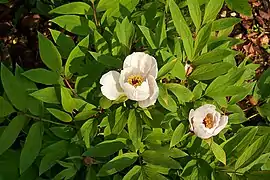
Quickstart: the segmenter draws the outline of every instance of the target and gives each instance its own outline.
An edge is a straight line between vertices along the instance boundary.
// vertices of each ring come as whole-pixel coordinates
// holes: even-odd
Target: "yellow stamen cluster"
[[[207,114],[203,121],[203,123],[205,126],[205,127],[210,129],[213,128],[214,124],[214,118],[212,114]]]
[[[144,80],[142,76],[140,75],[133,75],[129,76],[129,77],[127,81],[128,83],[135,87],[140,86],[143,82]]]

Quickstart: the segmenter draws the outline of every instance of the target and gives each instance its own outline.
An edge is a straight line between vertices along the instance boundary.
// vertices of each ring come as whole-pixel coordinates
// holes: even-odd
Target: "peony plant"
[[[39,55],[43,63],[42,67],[35,69],[27,69],[17,65],[12,67],[7,63],[1,63],[0,129],[0,179],[6,180],[31,179],[83,179],[87,180],[104,179],[112,180],[189,179],[229,180],[244,179],[269,179],[270,148],[269,121],[269,69],[258,79],[254,78],[259,65],[251,63],[247,58],[239,62],[234,58],[239,54],[231,48],[242,42],[229,36],[234,27],[241,19],[234,17],[217,18],[220,10],[225,6],[237,11],[241,5],[241,13],[248,16],[250,8],[247,1],[215,0],[189,0],[185,1],[169,0],[140,1],[136,0],[94,0],[81,2],[58,2],[40,9],[51,9],[47,14],[51,24],[50,35],[37,32]],[[250,115],[244,107],[247,98],[252,98],[254,114]],[[261,116],[260,124],[252,120]]]

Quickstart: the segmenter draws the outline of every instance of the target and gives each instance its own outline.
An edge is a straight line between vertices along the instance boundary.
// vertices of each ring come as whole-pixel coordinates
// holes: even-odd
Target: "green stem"
[[[260,114],[257,113],[247,118],[249,120],[257,116],[258,115]]]
[[[226,170],[222,171],[221,169],[221,172],[230,173],[241,175],[245,175],[242,173],[230,170]]]
[[[61,125],[68,126],[75,128],[76,128],[76,127],[69,124],[59,123],[61,122],[56,122],[46,119],[35,116],[28,114],[23,113],[23,115],[24,115],[35,120],[39,120],[45,122],[57,125]]]

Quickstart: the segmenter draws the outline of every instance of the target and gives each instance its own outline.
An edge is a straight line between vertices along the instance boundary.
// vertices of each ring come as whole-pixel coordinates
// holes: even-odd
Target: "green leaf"
[[[104,65],[112,67],[117,68],[121,67],[122,63],[120,60],[114,57],[108,55],[104,55],[99,53],[93,52],[90,51],[89,53],[91,54],[96,61]]]
[[[39,89],[37,88],[35,83],[28,79],[24,76],[21,74],[25,71],[17,64],[16,63],[15,76],[16,79],[18,84],[19,83],[21,87],[21,88],[25,89],[28,93],[28,91],[34,91]]]
[[[211,175],[213,171],[212,167],[209,164],[209,163],[201,159],[193,159],[189,161],[184,168],[182,173],[181,176],[182,177],[185,179],[197,179],[197,177],[200,177],[200,179],[212,179],[211,176]]]
[[[97,30],[95,30],[94,33],[94,39],[95,43],[96,51],[101,54],[109,54],[109,47],[107,42]]]
[[[270,68],[268,68],[260,77],[257,83],[258,92],[257,92],[263,100],[264,99],[265,99],[269,97],[270,95],[270,90],[269,92],[270,86]]]
[[[244,15],[247,16],[251,16],[252,14],[252,9],[248,2],[248,0],[236,0],[238,1],[232,0],[226,0],[226,3],[228,7],[232,10],[239,12],[239,13]]]
[[[121,134],[121,133],[125,127],[127,123],[128,119],[129,112],[128,111],[124,111],[126,112],[123,112],[121,116],[120,117],[120,118],[114,120],[116,121],[114,126],[112,130],[112,133],[115,134],[119,134],[117,135]]]
[[[121,155],[120,155],[114,158],[110,161],[101,167],[101,168],[97,176],[108,176],[116,173],[117,172],[121,171],[127,167],[131,166],[137,159],[138,157],[139,156],[135,153],[126,153]]]
[[[200,29],[202,18],[201,14],[200,5],[198,0],[187,0],[187,3],[190,15],[197,30],[198,31]]]
[[[48,88],[41,89],[30,94],[30,95],[39,100],[43,102],[56,104],[60,104],[59,100],[58,99],[56,94],[55,89],[54,87],[46,87]]]
[[[156,46],[153,32],[147,27],[139,25],[138,26],[139,28],[149,44],[152,49],[157,49],[157,46]]]
[[[1,65],[1,78],[3,87],[8,98],[14,106],[18,109],[23,111],[26,109],[26,105],[25,103],[27,100],[27,94],[24,89],[21,88],[19,83],[17,80],[9,70],[2,64]]]
[[[158,73],[158,77],[157,78],[159,79],[166,75],[170,72],[172,71],[176,64],[177,60],[178,59],[174,59],[168,62],[164,65],[162,66]]]
[[[123,180],[138,180],[138,178],[140,174],[141,167],[137,165],[135,165],[123,178]]]
[[[207,85],[201,82],[200,82],[194,87],[193,91],[194,99],[195,100],[199,99],[202,95],[203,91],[206,89]]]
[[[88,103],[86,103],[85,106],[82,111],[77,114],[74,118],[74,120],[78,121],[80,120],[84,120],[88,119],[97,113],[97,111],[93,109],[97,108],[93,105]]]
[[[38,33],[39,51],[41,59],[46,66],[52,70],[58,72],[60,72],[62,65],[61,55],[60,54],[57,49],[52,42],[48,39],[42,34],[38,32]]]
[[[42,146],[42,140],[44,129],[43,124],[42,122],[38,122],[34,124],[33,124],[30,129],[28,135],[27,135],[25,143],[21,153],[20,160],[20,174],[21,174],[27,170],[33,163],[38,155]]]
[[[247,127],[243,129],[241,129],[231,138],[223,143],[223,148],[226,153],[227,157],[227,161],[229,165],[232,160],[234,161],[236,160],[235,156],[236,157],[238,158],[243,152],[246,147],[253,141],[253,139],[258,131],[258,127]]]
[[[60,77],[58,73],[41,68],[36,68],[38,69],[32,69],[27,71],[23,73],[22,74],[29,79],[34,82],[43,84],[48,85],[58,84],[60,79]]]
[[[59,160],[65,157],[67,153],[69,143],[66,141],[58,141],[58,142],[46,148],[46,151],[44,151],[45,155],[41,160],[39,168],[39,175],[43,174],[45,172],[55,165],[57,162]]]
[[[226,156],[225,152],[220,145],[216,144],[213,140],[210,145],[210,147],[216,158],[218,160],[224,164],[225,166],[226,164]]]
[[[69,89],[65,88],[66,87],[61,86],[61,101],[63,108],[65,111],[70,113],[74,110],[76,105],[75,102],[71,96]]]
[[[75,174],[76,176],[77,170],[75,167],[71,167],[63,170],[55,176],[53,180],[57,180],[68,179],[72,179],[73,176],[74,178]]]
[[[225,75],[218,77],[210,84],[206,90],[205,94],[208,96],[213,97],[220,93],[222,93],[229,87],[233,85],[240,79],[244,72],[244,69],[242,68],[233,68]]]
[[[95,119],[90,119],[87,121],[81,126],[80,131],[81,134],[85,144],[86,148],[90,148],[90,142],[93,137],[97,131],[98,121]]]
[[[266,146],[269,142],[270,138],[269,134],[267,134],[265,135],[260,137],[251,145],[246,149],[245,150],[242,155],[238,158],[235,164],[235,168],[236,170],[240,168],[244,167],[250,164],[251,163],[260,156],[263,152]]]
[[[243,168],[237,170],[237,172],[244,173],[249,170],[253,168],[254,167],[259,168],[269,161],[270,153],[265,153],[267,154],[263,154],[258,158],[252,162],[247,166]]]
[[[96,29],[95,24],[91,21],[87,19],[84,17],[73,15],[61,15],[63,16],[59,16],[51,20],[54,23],[65,29],[70,32],[78,35],[85,36],[89,34],[89,32],[90,32]]]
[[[209,22],[211,22],[216,19],[217,14],[218,14],[222,7],[224,2],[224,0],[210,0],[206,6],[205,10],[204,21],[203,19],[203,24],[205,24]]]
[[[109,9],[106,11],[101,20],[102,24],[103,23],[105,19],[109,25],[110,25],[115,22],[115,18],[123,17],[127,17],[132,13],[139,2],[139,0],[118,0],[113,4],[115,5],[111,5]],[[108,4],[111,4],[107,2],[105,2]]]
[[[79,61],[84,60],[85,58],[86,53],[89,46],[89,36],[87,36],[79,42],[75,48],[71,51],[70,55],[69,55],[65,65],[65,75],[67,78],[71,78],[72,74],[72,70],[71,70],[73,63],[74,60]]]
[[[128,18],[126,17],[122,22],[120,25],[117,21],[118,24],[116,25],[115,32],[124,52],[125,52],[126,55],[129,54],[130,48],[131,50],[132,41],[134,37],[135,31],[133,24],[129,22]]]
[[[106,140],[100,143],[95,146],[90,147],[83,155],[85,156],[96,157],[106,157],[111,155],[122,149],[126,146],[126,139],[120,138],[112,140]]]
[[[209,39],[211,34],[212,24],[213,23],[208,23],[202,27],[198,33],[197,38],[196,36],[194,48],[195,48],[195,53],[194,55],[195,57],[199,55],[202,50],[206,45]]]
[[[65,4],[50,11],[49,13],[52,14],[54,13],[59,14],[70,14],[87,15],[92,15],[93,13],[93,11],[91,7],[87,4],[83,2],[73,2],[71,3]]]
[[[160,180],[168,180],[167,178],[160,174],[159,169],[160,169],[160,166],[155,166],[151,164],[149,164],[141,166],[141,172],[139,177],[137,178],[140,180],[153,180],[151,179]],[[164,169],[164,167],[161,167],[162,168]]]
[[[186,125],[185,127],[184,123],[180,123],[176,128],[173,133],[170,144],[170,148],[171,148],[176,145],[181,141],[181,139],[185,133],[186,131]]]
[[[73,39],[69,36],[59,31],[51,29],[49,29],[51,34],[54,41],[57,45],[59,51],[63,59],[64,58],[68,58],[69,55],[72,50],[75,46]]]
[[[217,97],[224,96],[233,96],[241,93],[246,91],[246,88],[239,86],[229,86],[222,92],[219,93],[221,94],[217,94],[213,95],[213,94],[211,95]]]
[[[0,97],[0,109],[1,109],[0,113],[0,117],[4,117],[7,116],[12,113],[15,112],[15,111],[10,103],[7,101],[1,96]]]
[[[176,77],[182,80],[185,80],[186,79],[186,75],[185,68],[181,61],[179,60],[181,59],[177,59],[177,60],[173,69],[171,70],[170,74],[174,77]]]
[[[189,89],[182,85],[173,83],[170,83],[165,85],[167,89],[173,93],[177,98],[180,104],[181,103],[188,102],[192,100],[193,96],[193,94]]]
[[[134,109],[132,109],[129,114],[128,121],[128,130],[130,139],[131,139],[134,146],[137,151],[140,148],[142,136],[143,131],[142,126],[142,121],[141,119],[138,115]]]
[[[216,20],[213,22],[212,31],[220,31],[234,26],[234,25],[239,23],[240,21],[241,23],[241,19],[240,18],[230,17],[228,18],[224,18]]]
[[[183,42],[184,48],[189,59],[191,59],[193,51],[193,41],[192,34],[179,8],[175,2],[173,1],[175,0],[170,0],[169,2],[169,6],[172,17],[172,19],[176,28],[176,30],[181,37],[181,38]]]
[[[38,168],[35,166],[31,166],[22,174],[21,175],[19,179],[20,180],[36,180],[37,177],[38,179]],[[19,165],[19,162],[18,163]]]
[[[211,51],[206,53],[202,54],[194,59],[192,62],[192,64],[196,66],[209,63],[215,63],[219,62],[223,60],[230,55],[231,55],[231,51],[224,49],[215,49]]]
[[[232,96],[229,102],[229,104],[234,104],[244,99],[247,95],[251,94],[252,91],[254,87],[255,83],[255,82],[251,83],[247,83],[241,87],[245,88],[245,90],[240,93],[236,95]]]
[[[96,172],[95,171],[93,167],[94,166],[91,166],[87,168],[87,172],[85,180],[97,180]]]
[[[168,110],[172,112],[176,112],[177,110],[177,105],[173,98],[169,95],[167,90],[166,86],[162,85],[164,84],[159,83],[158,85],[159,89],[159,93],[158,100],[161,105]]]
[[[258,107],[258,105],[256,108],[259,113],[262,117],[266,117],[270,122],[270,102],[267,102],[262,105]]]
[[[166,47],[167,43],[166,39],[167,40],[166,28],[165,15],[164,13],[160,16],[157,26],[156,31],[156,35],[155,40],[160,48],[162,47]]]
[[[1,180],[18,180],[20,175],[19,174],[18,167],[19,169],[19,164],[18,160],[21,152],[12,150],[7,150],[5,153],[0,156],[0,174]],[[29,180],[28,178],[27,180]]]
[[[63,139],[68,140],[75,136],[75,130],[73,128],[66,126],[61,127],[63,126],[59,127],[53,127],[49,128],[55,136],[56,136]]]
[[[270,175],[270,171],[268,170],[261,170],[259,171],[253,171],[247,174],[246,176],[248,179],[249,180],[259,180],[257,179],[264,180],[268,180]]]
[[[97,12],[105,11],[105,10],[116,7],[117,6],[117,2],[119,1],[115,0],[109,0],[111,1],[105,0],[101,0],[98,2],[97,9],[96,7]]]
[[[51,108],[47,108],[48,111],[54,116],[58,119],[64,122],[70,122],[72,121],[72,117],[67,113],[60,110]]]
[[[190,76],[191,79],[198,80],[209,80],[226,73],[232,66],[230,63],[222,62],[218,63],[212,64],[205,64],[201,65],[196,68],[195,69]]]
[[[0,145],[1,143],[0,150],[0,155],[2,155],[6,150],[10,148],[13,143],[14,143],[20,132],[23,128],[27,120],[27,118],[26,117],[22,115],[19,115],[14,118],[13,118],[9,124],[5,129],[0,138]]]
[[[25,106],[25,108],[29,110],[32,114],[38,116],[42,116],[43,114],[44,109],[43,104],[42,102],[30,96],[29,96],[28,92],[36,91],[37,89],[37,88],[34,82],[31,81],[21,74],[24,72],[22,68],[20,68],[17,64],[15,72],[15,77],[17,81],[16,83],[19,85],[20,91],[25,91],[25,101],[27,102],[24,102]]]
[[[174,169],[178,169],[180,168],[180,164],[176,161],[169,157],[169,155],[165,153],[160,153],[154,150],[146,150],[141,154],[142,156],[144,161],[148,162],[148,163],[164,167]]]

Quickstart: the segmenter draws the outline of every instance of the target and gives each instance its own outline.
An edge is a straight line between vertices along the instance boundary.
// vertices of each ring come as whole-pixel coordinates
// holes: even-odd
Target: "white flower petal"
[[[104,96],[111,100],[116,100],[122,93],[123,95],[123,91],[120,86],[119,81],[120,73],[119,73],[116,71],[109,71],[109,72],[103,75],[100,80],[100,84],[104,86],[101,87],[101,91]]]
[[[217,127],[213,133],[214,136],[218,134],[219,132],[225,128],[228,122],[228,116],[224,116],[226,115],[222,116],[221,116],[218,127]]]
[[[207,132],[203,124],[197,125],[199,124],[194,124],[194,131],[192,131],[196,134],[195,135],[203,139],[207,139],[213,136],[213,135]]]
[[[149,87],[148,82],[144,81],[146,82],[144,82],[139,86],[135,87],[128,83],[127,82],[123,84],[123,87],[122,85],[125,94],[126,94],[129,99],[137,101],[141,101],[145,100],[149,97],[150,93],[150,91]]]
[[[151,56],[152,62],[151,68],[149,72],[149,75],[152,75],[154,78],[155,80],[157,77],[158,71],[158,67],[157,62],[155,58]]]
[[[202,123],[204,119],[207,114],[213,114],[217,111],[215,109],[217,108],[213,105],[209,104],[206,104],[196,109],[194,113],[194,122]]]
[[[149,75],[149,74],[153,76],[155,78],[157,77],[158,67],[157,68],[157,63],[155,58],[143,52],[135,52],[128,56],[127,56],[124,62],[123,69],[130,67],[131,67],[135,68],[140,69],[141,72],[144,76],[145,77]]]
[[[118,84],[120,75],[120,73],[116,71],[110,71],[108,72],[101,77],[100,82],[101,85],[114,84]]]
[[[190,129],[192,131],[194,131],[193,125],[194,111],[192,108],[189,113],[189,117]]]
[[[154,105],[158,97],[159,91],[159,89],[156,82],[154,77],[150,75],[147,79],[148,79],[148,83],[150,91],[150,95],[149,98],[143,101],[140,101],[138,102],[140,107],[145,108],[150,107],[148,106]]]

